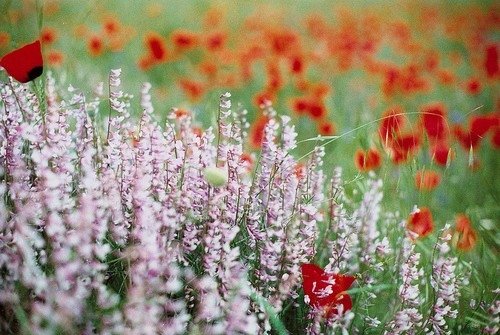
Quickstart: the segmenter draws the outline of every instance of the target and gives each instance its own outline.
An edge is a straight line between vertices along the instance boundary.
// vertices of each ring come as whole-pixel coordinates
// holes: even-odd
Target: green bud
[[[225,170],[215,167],[207,167],[203,172],[205,180],[212,186],[217,187],[221,187],[227,184],[228,178],[227,172]]]

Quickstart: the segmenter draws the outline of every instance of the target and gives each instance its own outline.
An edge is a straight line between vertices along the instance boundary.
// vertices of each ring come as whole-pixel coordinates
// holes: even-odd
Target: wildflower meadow
[[[494,1],[254,1],[152,1],[0,0],[0,334],[117,334],[279,334],[497,334],[500,330],[500,5]]]

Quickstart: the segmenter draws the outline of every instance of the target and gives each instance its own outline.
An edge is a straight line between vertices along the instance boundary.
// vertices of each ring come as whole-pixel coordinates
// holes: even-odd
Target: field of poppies
[[[0,334],[494,334],[500,331],[500,177],[500,5],[494,1],[255,1],[152,1],[1,0],[0,9]]]

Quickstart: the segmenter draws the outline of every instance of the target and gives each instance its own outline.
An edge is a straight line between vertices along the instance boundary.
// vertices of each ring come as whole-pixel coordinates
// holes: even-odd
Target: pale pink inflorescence
[[[52,76],[48,75],[43,100],[27,87],[11,81],[1,84],[0,165],[0,309],[12,314],[24,310],[26,331],[36,334],[71,333],[94,334],[265,334],[271,331],[271,313],[259,298],[267,302],[284,319],[292,309],[306,308],[300,299],[302,283],[299,266],[316,261],[327,261],[325,272],[357,274],[356,284],[367,289],[363,296],[366,306],[376,303],[377,295],[369,290],[379,285],[377,272],[392,271],[399,280],[398,296],[386,325],[362,308],[339,312],[326,321],[315,308],[310,309],[310,319],[304,321],[304,330],[311,334],[326,332],[360,332],[353,322],[355,315],[364,318],[364,324],[392,334],[413,333],[422,328],[428,332],[447,331],[447,322],[455,317],[459,288],[465,285],[467,277],[455,274],[465,269],[449,253],[446,238],[439,241],[432,277],[436,300],[425,319],[418,307],[423,298],[419,286],[423,278],[419,254],[410,238],[403,238],[403,253],[397,257],[399,267],[384,267],[395,255],[396,245],[386,237],[389,229],[404,230],[381,212],[382,182],[370,174],[358,204],[343,192],[342,171],[335,167],[328,187],[324,168],[325,148],[319,145],[310,152],[302,174],[292,152],[297,148],[297,133],[290,117],[279,115],[268,102],[262,108],[269,121],[264,129],[261,151],[250,168],[243,160],[248,126],[246,111],[239,107],[233,110],[228,92],[220,96],[217,127],[197,132],[190,114],[173,108],[162,125],[155,113],[148,82],[141,87],[139,101],[140,111],[134,111],[132,97],[121,90],[121,70],[111,70],[108,81],[109,98],[103,99],[104,84],[97,84],[94,96],[86,96],[74,87],[62,91]],[[222,185],[214,186],[205,178],[204,170],[212,167],[228,177]],[[13,326],[12,318],[0,319],[0,331]],[[491,316],[498,319],[498,309],[493,304]],[[486,332],[497,329],[491,324]]]

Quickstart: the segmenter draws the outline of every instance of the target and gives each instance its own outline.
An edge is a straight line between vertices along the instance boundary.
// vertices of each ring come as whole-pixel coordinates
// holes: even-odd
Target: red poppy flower
[[[148,32],[145,36],[144,40],[148,53],[149,58],[157,62],[164,62],[167,58],[167,50],[165,44],[166,44],[164,38],[159,34],[155,32]]]
[[[433,232],[434,226],[432,215],[430,211],[427,207],[423,207],[411,213],[408,219],[407,225],[407,229],[417,234],[419,238],[423,238]]]
[[[477,95],[481,90],[481,83],[478,79],[474,78],[472,78],[468,80],[465,85],[466,92],[472,95]]]
[[[379,135],[384,144],[388,141],[392,140],[399,132],[403,126],[405,121],[402,108],[397,106],[385,112],[381,121],[379,128]]]
[[[310,104],[309,99],[305,97],[296,97],[291,100],[290,105],[291,103],[291,108],[296,114],[301,115],[305,114],[309,108]]]
[[[304,72],[305,64],[304,66],[305,60],[302,56],[296,55],[291,57],[290,56],[289,63],[290,72],[294,74],[300,74]]]
[[[432,160],[437,164],[442,166],[446,166],[449,162],[450,159],[450,161],[454,158],[454,154],[452,150],[446,142],[442,141],[439,141],[430,147],[430,155]]]
[[[315,264],[302,264],[301,268],[303,280],[303,288],[305,296],[305,301],[316,310],[320,312],[324,318],[329,318],[339,313],[339,305],[343,305],[343,312],[352,309],[352,300],[346,291],[350,288],[355,279],[353,276],[330,273],[326,272]]]
[[[0,60],[0,66],[4,68],[8,74],[21,83],[25,83],[31,81],[40,76],[43,72],[43,60],[41,50],[41,44],[39,40],[36,41],[13,51],[4,56]]]
[[[89,39],[87,43],[87,47],[89,52],[92,56],[97,56],[101,55],[103,51],[104,45],[103,41],[101,37],[97,35],[92,35]]]
[[[245,167],[246,171],[250,173],[253,168],[254,164],[254,160],[253,156],[249,153],[243,152],[240,157],[240,162],[243,167]]]
[[[363,149],[358,149],[355,154],[355,159],[354,159],[356,167],[360,172],[365,172],[379,168],[381,164],[381,156],[378,150],[374,148],[371,148],[365,152]]]
[[[251,146],[255,148],[260,148],[261,146],[265,127],[269,120],[270,119],[266,116],[260,116],[255,120],[250,129],[250,135],[249,137]]]
[[[173,44],[179,49],[186,50],[194,48],[197,45],[198,41],[198,36],[194,33],[190,31],[186,30],[178,30],[173,32],[171,37],[172,39]]]
[[[179,85],[180,87],[184,92],[191,100],[196,101],[200,99],[203,95],[205,92],[205,86],[201,82],[193,80],[187,79],[180,79],[179,81]]]
[[[394,164],[398,164],[406,162],[408,159],[418,151],[421,141],[417,134],[404,134],[403,135],[399,135],[395,138],[389,144],[391,151],[391,158]]]
[[[454,134],[457,139],[461,145],[465,150],[470,150],[471,147],[476,148],[480,143],[480,142],[487,132],[491,130],[496,128],[499,124],[499,118],[492,114],[486,115],[475,115],[469,119],[469,130],[464,130],[462,126],[456,125],[453,129]]]
[[[499,74],[500,72],[499,60],[499,56],[497,48],[495,44],[487,46],[484,64],[487,75],[489,78],[493,78]]]
[[[50,27],[44,27],[41,31],[40,35],[40,39],[41,41],[44,45],[48,45],[53,43],[56,41],[57,37],[57,33],[55,29]]]
[[[205,39],[204,43],[206,48],[210,51],[214,51],[222,49],[226,43],[227,37],[226,33],[221,31],[222,32],[216,31],[218,32],[209,33],[205,38]]]
[[[445,107],[439,103],[430,105],[424,106],[421,111],[421,120],[424,128],[429,138],[434,140],[443,139],[445,136],[445,128],[446,116]]]
[[[477,241],[477,235],[475,231],[472,227],[471,222],[465,214],[458,214],[455,219],[456,226],[455,227],[455,233],[456,247],[463,251],[468,251],[474,248]]]
[[[336,130],[335,124],[332,122],[325,120],[324,120],[317,124],[317,129],[319,134],[325,136],[330,136],[334,134]]]
[[[430,191],[434,189],[438,186],[441,181],[441,177],[439,173],[435,171],[427,170],[420,170],[416,172],[415,177],[415,184],[416,188],[420,191]]]
[[[321,102],[317,101],[310,101],[310,103],[308,106],[308,113],[311,119],[317,120],[321,119],[326,116],[327,112],[325,105]]]

